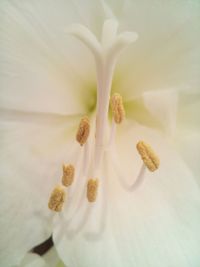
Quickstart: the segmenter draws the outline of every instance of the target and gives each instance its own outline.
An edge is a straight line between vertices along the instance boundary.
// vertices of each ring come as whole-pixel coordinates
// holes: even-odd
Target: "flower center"
[[[92,144],[93,148],[89,148],[88,140],[91,139],[90,122],[89,118],[86,116],[81,119],[77,132],[76,139],[79,144],[84,148],[84,158],[79,176],[87,177],[88,181],[85,185],[87,198],[90,203],[95,202],[98,197],[98,191],[102,181],[98,175],[105,150],[112,146],[114,142],[116,128],[116,124],[120,124],[125,119],[125,112],[122,97],[116,93],[112,96],[110,96],[113,74],[118,57],[122,50],[137,39],[137,34],[133,32],[125,32],[117,34],[118,23],[113,18],[105,21],[103,27],[101,41],[98,41],[95,35],[88,30],[85,26],[77,24],[73,25],[68,29],[68,33],[73,35],[84,43],[90,50],[94,57],[96,69],[97,87],[97,107],[96,114],[95,137]],[[144,176],[145,166],[151,171],[155,171],[159,165],[159,160],[149,145],[142,141],[137,144],[137,148],[144,162],[136,180],[133,185],[127,185],[122,182],[122,186],[126,189],[135,189],[142,181]],[[49,202],[49,208],[55,211],[60,211],[64,201],[63,187],[59,187],[57,186],[52,193]],[[76,170],[72,164],[67,165],[63,165],[63,173],[62,182],[63,186],[67,187],[71,186],[74,180]],[[120,178],[123,180],[123,175],[119,167],[120,165],[115,152],[112,155],[112,162],[118,173]],[[113,118],[111,127],[109,127],[108,117],[109,103],[111,107]],[[90,169],[90,177],[88,174]]]

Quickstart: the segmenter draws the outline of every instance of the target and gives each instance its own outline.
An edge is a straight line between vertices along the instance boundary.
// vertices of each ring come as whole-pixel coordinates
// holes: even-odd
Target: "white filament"
[[[131,191],[131,192],[135,190],[144,182],[145,176],[146,167],[144,163],[141,166],[139,170],[138,175],[134,178],[133,178],[131,183],[126,183],[126,178],[124,172],[120,167],[120,160],[117,158],[117,154],[112,152],[111,159],[113,166],[114,170],[115,169],[119,179],[119,181],[122,187],[127,191]]]

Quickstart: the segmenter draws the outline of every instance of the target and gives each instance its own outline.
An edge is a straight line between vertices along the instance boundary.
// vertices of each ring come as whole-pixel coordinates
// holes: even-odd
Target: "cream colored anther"
[[[87,140],[90,132],[90,122],[88,117],[86,116],[84,116],[81,120],[79,126],[76,136],[76,139],[77,141],[81,146],[86,143]]]
[[[115,123],[117,123],[118,124],[122,122],[125,117],[125,110],[123,105],[123,101],[121,95],[117,93],[115,93],[111,98],[110,103],[114,119]]]
[[[153,172],[159,168],[160,163],[159,159],[151,147],[151,146],[143,141],[139,141],[136,146],[139,153],[140,154],[143,161],[146,166],[149,170]]]
[[[73,165],[72,164],[66,165],[64,163],[63,168],[63,173],[62,180],[62,184],[67,187],[71,185],[72,184],[74,179],[75,169]]]
[[[98,179],[89,179],[88,183],[87,184],[87,198],[89,202],[95,202],[97,197],[98,187],[99,184]]]
[[[59,185],[55,187],[51,194],[48,205],[49,209],[54,210],[52,211],[60,212],[62,210],[63,204],[65,200],[65,194],[64,187]]]

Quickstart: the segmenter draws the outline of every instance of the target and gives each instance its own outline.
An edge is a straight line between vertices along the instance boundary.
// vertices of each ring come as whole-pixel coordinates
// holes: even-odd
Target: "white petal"
[[[114,40],[116,36],[118,27],[118,22],[116,20],[112,19],[109,19],[105,21],[103,26],[102,37],[101,42],[104,47],[106,47],[110,45]]]
[[[181,89],[190,88],[194,89],[199,86],[199,78],[200,56],[198,43],[200,42],[200,29],[198,26],[200,22],[200,8],[199,1],[168,1],[164,4],[155,0],[150,2],[137,0],[135,1],[126,1],[127,5],[126,4],[123,16],[120,21],[121,28],[128,30],[137,32],[140,38],[133,46],[129,48],[129,52],[122,57],[120,61],[118,74],[116,76],[116,91],[124,92],[127,99],[141,95],[144,91],[153,90],[159,90],[171,88],[176,88]]]
[[[77,151],[78,145],[75,140],[75,134],[79,119],[75,117],[63,117],[41,114],[32,114],[12,112],[8,113],[4,112],[1,116],[0,128],[1,134],[1,165],[0,170],[1,176],[0,199],[1,197],[0,215],[1,225],[0,232],[1,238],[0,247],[0,261],[3,266],[8,266],[18,263],[26,252],[43,241],[51,235],[51,226],[52,214],[47,206],[50,193],[55,185],[59,183],[62,172],[62,164],[69,160],[70,154],[73,165],[75,159],[71,152]]]
[[[136,174],[141,163],[141,159],[137,153],[135,146],[137,141],[142,139],[151,144],[160,157],[161,162],[160,169],[154,173],[146,173],[146,178],[142,186],[136,192],[128,192],[122,188],[115,171],[115,168],[109,168],[109,170],[105,170],[106,176],[100,176],[102,188],[98,199],[90,208],[89,219],[85,221],[82,216],[82,222],[79,212],[75,216],[72,225],[69,227],[61,220],[54,231],[54,239],[56,247],[60,256],[67,266],[92,267],[95,261],[95,267],[106,266],[104,267],[115,266],[137,267],[139,266],[158,267],[181,266],[185,267],[192,266],[197,267],[200,261],[199,251],[198,253],[200,238],[199,229],[200,215],[200,202],[199,191],[192,174],[176,153],[160,134],[147,128],[137,126],[133,127],[128,124],[123,129],[123,134],[119,136],[120,153],[121,159],[120,165],[123,169],[127,182],[133,182]],[[76,227],[80,223],[79,228],[73,233],[74,225]],[[110,159],[105,157],[105,162],[110,163]]]
[[[113,18],[119,20],[121,16],[121,14],[123,14],[125,2],[127,1],[121,0],[116,1],[114,0],[101,0],[102,5],[104,12],[106,18]]]
[[[156,120],[157,118],[169,136],[173,135],[176,129],[176,122],[178,103],[178,92],[172,89],[170,90],[152,91],[144,93],[142,96],[144,103],[146,107],[155,118]]]
[[[0,38],[0,81],[1,85],[0,98],[0,103],[1,107],[24,110],[43,112],[52,112],[66,114],[72,114],[88,111],[88,99],[92,89],[95,90],[94,81],[93,62],[90,53],[86,51],[82,46],[70,38],[65,35],[64,30],[72,23],[82,21],[75,5],[68,2],[59,1],[59,3],[53,3],[49,4],[48,1],[41,1],[40,3],[30,0],[20,3],[14,0],[13,2],[2,1],[0,5],[1,24],[0,29],[1,33]],[[84,61],[84,65],[79,63]]]
[[[180,95],[178,110],[177,115],[177,130],[174,142],[181,155],[194,174],[198,183],[200,183],[199,175],[200,171],[199,158],[200,160],[200,116],[199,118],[200,110],[200,90],[192,91],[191,89],[184,92]]]

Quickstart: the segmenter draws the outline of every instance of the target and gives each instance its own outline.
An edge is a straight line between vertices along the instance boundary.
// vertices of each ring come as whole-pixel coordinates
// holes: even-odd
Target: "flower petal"
[[[8,266],[19,263],[26,252],[49,237],[52,231],[51,226],[52,214],[47,206],[50,193],[55,185],[60,182],[60,178],[62,171],[62,164],[69,159],[70,152],[77,151],[78,145],[75,140],[75,132],[80,118],[67,116],[62,117],[42,114],[31,114],[20,112],[1,113],[0,129],[1,135],[0,148],[1,146],[1,161],[0,165],[1,179],[0,196],[1,200],[0,215],[0,233],[1,237],[0,250],[0,261],[3,266]],[[73,154],[71,159],[73,161]]]
[[[122,133],[118,138],[118,142],[121,159],[120,164],[127,182],[133,182],[141,164],[141,159],[137,154],[135,146],[137,141],[141,139],[150,142],[160,157],[161,165],[159,170],[154,174],[146,172],[144,184],[137,191],[131,192],[124,189],[119,182],[115,166],[111,166],[111,153],[105,157],[105,164],[108,163],[108,169],[100,177],[100,184],[102,188],[98,199],[89,209],[88,219],[85,222],[83,214],[76,214],[71,227],[68,227],[64,221],[60,220],[54,231],[54,241],[58,252],[65,264],[71,266],[90,267],[94,266],[94,261],[96,267],[123,266],[129,267],[147,266],[151,267],[185,266],[198,266],[200,259],[198,251],[200,239],[199,229],[200,215],[199,217],[200,204],[199,190],[195,182],[193,175],[174,150],[170,146],[162,135],[157,132],[144,127],[127,123],[129,124],[124,125]],[[71,231],[77,224],[80,227],[73,232]],[[82,201],[83,206],[86,200]]]
[[[0,80],[1,84],[0,101],[0,106],[6,108],[40,112],[45,112],[67,114],[75,114],[88,111],[88,107],[90,100],[91,87],[95,88],[94,83],[95,77],[93,69],[93,61],[89,52],[82,46],[70,37],[66,37],[65,30],[71,23],[80,22],[82,17],[86,16],[85,6],[80,16],[78,6],[68,1],[49,2],[44,0],[39,3],[29,0],[22,3],[15,1],[2,1],[0,5],[1,26],[0,45]],[[85,62],[84,67],[80,62]]]
[[[146,107],[150,112],[161,124],[168,135],[169,136],[173,135],[176,129],[176,119],[178,104],[178,92],[172,89],[170,90],[155,91],[145,92],[143,95],[144,102]]]
[[[200,111],[200,90],[192,91],[191,89],[181,93],[179,100],[179,104],[177,114],[177,130],[174,142],[181,155],[185,161],[188,165],[195,176],[198,183],[200,183],[199,175],[200,171],[199,161],[200,157],[200,119],[199,115]]]
[[[120,20],[121,28],[138,32],[139,38],[137,42],[133,46],[129,48],[130,53],[124,54],[120,61],[120,65],[116,74],[116,91],[123,94],[125,99],[129,100],[141,95],[144,91],[155,90],[159,90],[171,88],[185,89],[186,88],[196,88],[199,84],[200,53],[198,44],[200,41],[200,29],[198,26],[200,22],[200,5],[199,1],[189,1],[185,0],[181,1],[168,1],[164,4],[155,0],[150,2],[137,0],[135,1],[126,1],[123,15]]]

